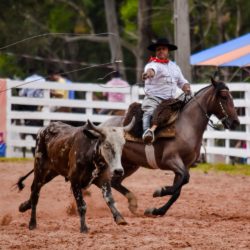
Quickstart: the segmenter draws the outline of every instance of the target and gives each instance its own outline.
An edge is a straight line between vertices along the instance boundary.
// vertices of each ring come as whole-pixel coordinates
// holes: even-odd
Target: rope
[[[62,73],[62,75],[75,72],[82,71],[88,69],[100,67],[110,65],[114,63],[102,63],[104,64],[99,64],[91,66],[80,68],[73,70]],[[33,82],[39,81],[44,79],[48,79],[49,78],[48,74],[46,77],[36,79],[36,80],[29,81],[21,84],[19,84],[14,87],[5,89],[1,91],[0,90],[0,94],[7,91],[12,89],[15,88],[26,85]],[[122,61],[117,61],[118,63]],[[113,88],[112,86],[111,88]]]

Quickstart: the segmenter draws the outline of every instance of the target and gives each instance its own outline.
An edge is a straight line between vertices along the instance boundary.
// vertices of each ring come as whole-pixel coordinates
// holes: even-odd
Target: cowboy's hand
[[[190,84],[186,83],[186,85],[185,83],[182,89],[183,91],[186,95],[191,95],[191,91]]]
[[[144,80],[144,81],[149,78],[153,78],[155,74],[154,70],[152,69],[148,69],[147,71],[142,74],[142,80]]]

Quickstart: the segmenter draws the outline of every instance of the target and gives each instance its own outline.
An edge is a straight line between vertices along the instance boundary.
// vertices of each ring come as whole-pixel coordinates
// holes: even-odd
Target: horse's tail
[[[20,177],[18,181],[15,185],[16,186],[17,186],[20,191],[26,186],[22,183],[32,172],[33,174],[34,170],[33,168],[30,172],[29,172],[24,176]]]

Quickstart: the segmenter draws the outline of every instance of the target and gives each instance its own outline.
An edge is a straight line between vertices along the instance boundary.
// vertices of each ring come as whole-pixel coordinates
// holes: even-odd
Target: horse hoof
[[[149,208],[145,210],[144,215],[148,217],[155,217],[155,215],[153,213],[155,208]]]
[[[129,205],[129,207],[128,207],[130,211],[132,214],[137,215],[137,210],[138,206],[136,205]]]
[[[128,225],[128,223],[121,217],[116,219],[116,224],[119,225]]]
[[[153,194],[154,199],[156,197],[161,197],[161,189],[156,190]]]
[[[133,193],[130,192],[125,195],[125,196],[128,200],[129,205],[128,207],[130,211],[132,214],[136,214],[137,209],[138,207],[137,203],[137,199]]]

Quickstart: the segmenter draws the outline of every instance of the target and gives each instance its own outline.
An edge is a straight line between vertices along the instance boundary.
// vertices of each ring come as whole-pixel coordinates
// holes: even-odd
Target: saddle
[[[170,100],[165,100],[160,103],[154,112],[151,122],[151,126],[153,124],[157,125],[157,128],[155,132],[155,139],[164,137],[165,138],[171,138],[175,137],[175,122],[177,119],[180,111],[184,105],[184,101],[177,99],[168,99]],[[142,142],[142,133],[143,135],[142,122],[143,112],[141,108],[141,104],[134,101],[129,107],[124,120],[123,127],[129,124],[133,117],[135,117],[135,125],[130,131],[125,133],[125,139],[128,141],[133,141]]]

